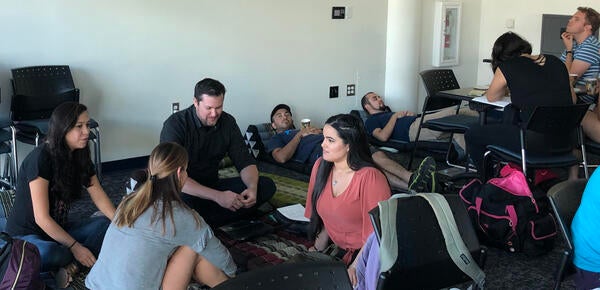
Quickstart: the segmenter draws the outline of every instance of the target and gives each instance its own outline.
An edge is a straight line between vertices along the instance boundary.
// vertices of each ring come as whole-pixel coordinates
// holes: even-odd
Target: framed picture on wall
[[[461,18],[461,1],[436,1],[435,4],[433,33],[433,42],[432,65],[436,67],[458,65],[459,59],[460,22]]]

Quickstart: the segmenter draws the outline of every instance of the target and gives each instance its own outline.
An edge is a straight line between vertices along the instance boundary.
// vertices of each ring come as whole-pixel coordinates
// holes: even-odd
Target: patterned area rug
[[[487,275],[487,289],[551,289],[553,284],[553,274],[562,254],[562,242],[559,238],[553,251],[540,257],[531,258],[519,253],[509,253],[499,249],[489,248],[488,256],[484,271]],[[266,235],[252,241],[238,242],[223,239],[223,243],[229,246],[234,257],[240,266],[240,270],[247,270],[254,269],[262,265],[280,263],[288,259],[296,253],[304,250],[309,243],[305,240],[305,235],[291,233],[283,231],[277,231],[272,234]],[[304,203],[307,186],[308,176],[269,163],[259,162],[258,167],[262,175],[271,177],[277,185],[278,189],[273,201],[282,205],[297,202]],[[103,187],[113,202],[117,205],[125,191],[125,182],[133,170],[121,170],[107,173],[102,181]],[[87,195],[84,201],[80,204],[78,210],[72,211],[74,219],[88,216],[97,210]],[[72,284],[73,289],[86,289],[83,285],[84,275],[80,274]],[[230,167],[221,172],[223,177],[238,175],[234,168]],[[561,284],[561,289],[575,289],[573,281],[569,279]]]
[[[278,230],[273,233],[247,241],[237,241],[229,239],[226,235],[219,231],[214,231],[219,238],[229,250],[234,260],[238,266],[238,272],[244,272],[271,265],[274,265],[282,263],[299,253],[305,252],[312,243],[306,238],[306,234],[302,233],[289,232],[284,230]],[[269,203],[275,208],[298,203],[304,205],[306,200],[306,194],[308,186],[307,182],[269,173],[261,172],[260,175],[271,178],[276,184],[277,191]],[[219,170],[219,178],[225,178],[240,176],[235,168],[231,166]],[[269,217],[265,217],[265,222],[270,223]]]
[[[308,187],[308,183],[306,182],[274,174],[261,172],[260,175],[271,178],[276,183],[277,190],[270,202],[272,206],[276,208],[292,204],[300,203],[300,204],[304,205],[306,200],[306,194]],[[219,170],[219,178],[227,178],[239,176],[239,175],[235,167],[230,166]]]
[[[308,247],[312,245],[306,238],[295,234],[284,231],[279,231],[248,241],[239,242],[228,238],[220,232],[216,230],[216,234],[223,243],[229,250],[238,268],[238,273],[249,271],[268,266],[282,263],[288,260],[292,257],[302,252],[306,252]]]

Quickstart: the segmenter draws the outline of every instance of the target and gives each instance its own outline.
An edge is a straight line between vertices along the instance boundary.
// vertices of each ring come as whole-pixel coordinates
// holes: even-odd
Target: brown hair
[[[588,7],[579,7],[576,9],[580,12],[584,13],[586,17],[585,20],[586,20],[586,24],[588,24],[592,26],[592,34],[595,34],[598,29],[600,25],[600,15],[597,11],[592,8]]]
[[[191,211],[194,215],[197,225],[200,225],[200,219],[196,212],[186,206],[182,201],[179,195],[183,185],[177,174],[178,170],[186,170],[188,159],[187,153],[183,147],[173,142],[165,142],[156,146],[149,157],[147,178],[144,184],[136,191],[132,193],[124,199],[118,207],[115,220],[115,224],[120,227],[125,226],[132,227],[134,223],[148,208],[153,207],[153,211],[151,223],[157,222],[159,212],[163,227],[163,235],[165,232],[166,226],[165,222],[168,213],[173,227],[173,236],[176,232],[175,225],[173,218],[173,203],[177,203],[182,207]],[[162,203],[162,209],[158,209],[160,200]]]

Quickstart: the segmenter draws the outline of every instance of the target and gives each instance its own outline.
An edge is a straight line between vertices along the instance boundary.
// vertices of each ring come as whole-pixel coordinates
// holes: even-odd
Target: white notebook
[[[486,96],[482,96],[480,97],[476,97],[471,100],[473,101],[488,104],[495,106],[504,108],[505,107],[510,104],[511,104],[511,100],[510,97],[504,97],[499,101],[492,102],[488,101]]]
[[[304,216],[305,210],[304,206],[300,204],[295,204],[287,206],[276,209],[287,218],[291,220],[305,222],[309,222],[310,220]]]

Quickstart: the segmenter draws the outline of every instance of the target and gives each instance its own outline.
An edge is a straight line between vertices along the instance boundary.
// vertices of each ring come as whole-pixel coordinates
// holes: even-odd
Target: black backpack
[[[45,287],[40,277],[41,260],[39,252],[36,246],[24,240],[11,238],[6,232],[0,232],[0,289],[16,289],[33,290],[44,289]]]
[[[473,224],[477,230],[480,241],[485,244],[504,249],[510,252],[523,252],[529,255],[536,256],[547,252],[552,249],[557,232],[555,219],[550,213],[546,193],[537,187],[530,187],[522,172],[507,165],[501,170],[500,177],[490,179],[485,185],[479,179],[474,179],[463,187],[459,193],[467,208]]]

